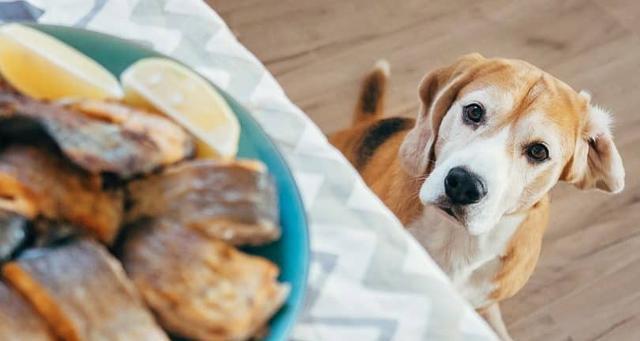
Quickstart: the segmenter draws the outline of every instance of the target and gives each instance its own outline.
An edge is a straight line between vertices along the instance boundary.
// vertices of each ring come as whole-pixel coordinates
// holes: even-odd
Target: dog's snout
[[[444,181],[445,189],[446,194],[453,204],[466,205],[479,202],[487,193],[486,187],[482,181],[477,175],[470,172],[462,167],[455,167],[450,170]]]

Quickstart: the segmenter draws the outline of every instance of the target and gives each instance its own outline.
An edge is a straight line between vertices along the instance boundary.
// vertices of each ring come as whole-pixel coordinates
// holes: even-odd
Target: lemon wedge
[[[183,126],[197,138],[197,157],[202,158],[217,158],[226,159],[236,157],[240,132],[240,127],[236,117],[222,96],[205,80],[185,67],[171,60],[160,58],[148,58],[136,62],[123,72],[120,78],[125,94],[124,101],[129,104],[141,107],[150,107],[170,117]]]
[[[68,97],[86,98],[99,100],[107,98],[114,98],[118,99],[122,97],[122,90],[116,78],[99,64],[75,49],[60,41],[38,30],[19,24],[7,24],[0,27],[0,75],[19,91],[29,96],[40,99],[58,99]]]

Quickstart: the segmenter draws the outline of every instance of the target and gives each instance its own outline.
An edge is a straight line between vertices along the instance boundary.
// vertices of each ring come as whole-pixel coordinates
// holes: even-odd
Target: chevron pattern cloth
[[[289,339],[294,340],[495,340],[495,336],[481,319],[457,294],[444,274],[418,244],[409,235],[388,209],[370,192],[357,173],[301,110],[291,103],[279,85],[261,63],[237,41],[222,19],[204,3],[197,0],[0,0],[0,21],[28,20],[86,28],[136,41],[184,62],[228,92],[251,111],[283,153],[299,185],[310,221],[312,258],[306,304]]]

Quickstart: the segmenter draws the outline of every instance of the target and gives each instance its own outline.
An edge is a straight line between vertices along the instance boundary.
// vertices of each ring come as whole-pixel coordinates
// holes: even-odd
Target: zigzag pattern
[[[312,260],[306,305],[292,334],[292,340],[492,340],[496,339],[484,323],[454,291],[445,276],[382,203],[370,192],[355,171],[340,154],[329,145],[324,136],[302,111],[289,101],[281,88],[260,62],[237,41],[223,21],[201,1],[162,0],[123,1],[109,0],[81,1],[58,1],[34,2],[0,0],[0,19],[30,18],[49,23],[80,26],[138,41],[185,62],[228,92],[249,109],[277,144],[292,169],[300,187],[311,223]]]

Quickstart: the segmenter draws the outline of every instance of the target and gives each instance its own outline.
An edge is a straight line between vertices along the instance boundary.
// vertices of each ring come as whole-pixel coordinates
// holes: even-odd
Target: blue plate
[[[266,257],[278,265],[281,271],[279,279],[290,284],[292,288],[289,298],[283,307],[270,322],[270,331],[266,340],[273,341],[286,339],[302,306],[307,278],[309,259],[309,244],[306,218],[302,201],[291,173],[281,155],[262,129],[246,110],[227,94],[220,90],[223,95],[237,116],[241,126],[239,157],[258,159],[265,163],[276,181],[279,194],[282,237],[279,241],[263,247],[247,248],[245,251]],[[49,25],[27,24],[32,27],[47,33],[74,47],[101,64],[117,77],[130,65],[140,59],[150,57],[167,57],[131,42],[104,34],[73,28]]]

